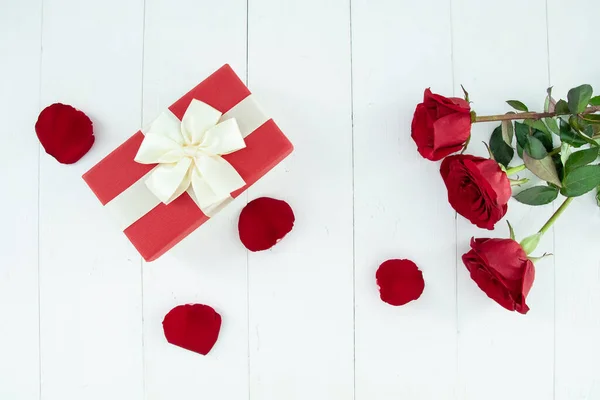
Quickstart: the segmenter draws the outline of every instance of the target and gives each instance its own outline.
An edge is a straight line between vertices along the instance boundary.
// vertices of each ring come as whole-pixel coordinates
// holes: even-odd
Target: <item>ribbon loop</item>
[[[236,169],[220,156],[245,148],[245,142],[235,119],[229,119],[219,123],[222,113],[199,100],[193,99],[180,122],[173,114],[163,113],[151,125],[135,157],[135,161],[144,164],[159,164],[150,174],[145,183],[149,189],[161,202],[168,204],[186,191],[190,191],[191,196],[203,212],[216,206],[228,198],[232,192],[244,186],[245,182]]]

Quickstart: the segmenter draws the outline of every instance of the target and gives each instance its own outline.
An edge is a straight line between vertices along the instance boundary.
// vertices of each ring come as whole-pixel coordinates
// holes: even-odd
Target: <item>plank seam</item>
[[[41,295],[40,272],[40,225],[41,193],[40,189],[41,181],[41,145],[38,144],[37,165],[37,236],[37,276],[38,308],[38,392],[38,396],[40,400],[42,399],[42,348],[41,309]],[[40,35],[39,39],[40,43],[40,52],[39,69],[38,82],[39,86],[38,95],[38,109],[42,110],[42,88],[43,54],[44,9],[44,0],[40,0]]]
[[[140,263],[140,282],[141,304],[141,344],[142,352],[141,356],[142,368],[142,398],[146,399],[146,369],[145,346],[145,326],[144,315],[145,311],[144,288],[144,260],[141,256],[139,257]],[[141,81],[140,122],[140,126],[143,126],[144,118],[144,103],[145,61],[145,45],[146,23],[146,0],[143,0],[142,25],[142,37],[141,60]]]
[[[455,342],[455,371],[456,375],[455,382],[458,385],[460,374],[460,355],[459,348],[460,344],[459,317],[459,305],[458,282],[459,256],[458,233],[459,229],[458,224],[458,217],[456,212],[454,212],[455,250],[455,285],[454,289],[455,299],[455,325],[456,329]],[[450,30],[450,52],[451,72],[452,92],[455,96],[456,86],[455,60],[454,55],[454,33],[453,10],[453,1],[449,0]],[[457,393],[458,391],[458,386],[455,389]]]
[[[356,399],[356,245],[356,234],[355,221],[356,217],[355,202],[355,152],[354,117],[354,86],[353,63],[353,41],[352,10],[352,0],[349,0],[349,34],[350,56],[350,106],[351,140],[352,187],[352,247],[353,251],[352,268],[352,301],[353,309],[352,313],[353,339],[353,399]]]
[[[247,306],[246,310],[247,324],[247,369],[248,375],[247,379],[248,393],[248,400],[251,400],[251,362],[250,358],[251,354],[250,335],[250,285],[249,252],[246,248],[246,294]],[[246,0],[246,50],[245,59],[246,63],[245,80],[245,84],[249,89],[249,15],[249,0]],[[249,190],[245,192],[245,201],[248,205],[249,197]]]
[[[552,256],[553,268],[553,366],[552,370],[553,384],[552,391],[554,400],[556,399],[556,258]],[[546,33],[547,68],[548,86],[551,86],[550,50],[549,23],[548,0],[545,0],[545,11]],[[556,233],[554,225],[552,228],[552,245],[553,253],[556,253]],[[552,206],[554,212],[556,208],[554,202]]]

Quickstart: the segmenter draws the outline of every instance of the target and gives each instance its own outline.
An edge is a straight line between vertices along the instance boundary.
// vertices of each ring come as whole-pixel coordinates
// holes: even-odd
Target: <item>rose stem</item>
[[[561,215],[573,200],[575,198],[573,197],[568,197],[562,204],[555,212],[539,231],[542,235],[548,230]]]
[[[517,173],[527,168],[525,164],[523,164],[513,167],[512,167],[506,170],[506,174],[509,176]],[[555,148],[550,153],[549,151],[548,156],[553,156],[561,152],[561,148]]]
[[[485,116],[479,116],[475,115],[471,118],[473,123],[484,122],[496,121],[517,120],[532,119],[537,120],[542,118],[546,118],[553,117],[561,115],[570,115],[573,113],[567,112],[568,113],[546,112],[542,113],[528,112],[524,112],[526,113],[508,114]],[[591,114],[600,111],[600,106],[593,106],[585,109],[581,114]]]

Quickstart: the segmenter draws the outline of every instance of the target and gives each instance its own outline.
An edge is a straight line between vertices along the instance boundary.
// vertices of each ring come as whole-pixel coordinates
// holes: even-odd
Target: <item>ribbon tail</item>
[[[217,195],[197,169],[194,169],[191,180],[191,197],[196,203],[205,215],[211,216],[221,208],[220,205],[224,203],[229,199],[231,199],[230,193],[223,195]]]
[[[209,204],[201,204],[194,190],[193,184],[188,188],[187,192],[190,197],[196,204],[203,213],[207,216],[212,218],[213,216],[227,206],[234,199],[230,196],[225,197],[227,198],[215,201],[213,204],[207,205]]]
[[[196,161],[197,169],[205,182],[217,196],[222,198],[227,196],[234,191],[243,187],[246,183],[233,166],[220,156],[211,156],[209,157],[199,157]]]

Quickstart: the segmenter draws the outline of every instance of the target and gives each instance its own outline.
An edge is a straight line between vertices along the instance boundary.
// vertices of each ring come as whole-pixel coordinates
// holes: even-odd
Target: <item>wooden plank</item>
[[[12,4],[6,0],[1,0],[0,8],[0,52],[3,56],[0,65],[0,119],[3,124],[0,142],[3,153],[0,159],[0,173],[3,185],[0,213],[3,229],[0,235],[0,334],[0,398],[17,400],[39,398],[39,322],[38,293],[38,163],[39,148],[33,127],[39,110],[39,67],[41,52],[41,0],[28,0]]]
[[[448,2],[432,1],[382,1],[375,3],[365,0],[353,0],[352,6],[354,85],[356,264],[356,399],[448,399],[453,398],[456,370],[455,249],[455,227],[454,214],[444,200],[445,190],[439,178],[439,165],[421,158],[411,137],[410,127],[415,106],[422,101],[424,88],[430,87],[437,92],[452,94],[450,7]],[[412,259],[424,273],[425,289],[421,298],[402,307],[394,307],[380,301],[374,274],[381,262],[395,258]]]
[[[249,11],[249,86],[295,146],[295,153],[249,190],[249,199],[267,196],[283,199],[295,210],[296,222],[293,232],[270,251],[249,254],[250,398],[258,399],[353,399],[352,183],[349,3],[345,0],[324,1],[252,0]]]
[[[248,350],[246,252],[239,241],[237,233],[237,217],[245,202],[243,195],[158,260],[144,265],[144,324],[146,375],[146,399],[242,399],[248,397]],[[146,0],[143,115],[145,124],[149,123],[181,96],[225,63],[229,63],[243,80],[246,74],[246,0],[203,1],[185,0],[175,2],[166,0]],[[206,357],[168,344],[162,331],[162,319],[171,308],[185,303],[199,303],[211,305],[223,318],[220,336],[215,346]]]
[[[597,250],[600,211],[594,200],[595,191],[576,199],[555,224],[556,298],[555,296],[556,313],[555,400],[600,398],[600,312],[600,257]],[[600,4],[595,1],[580,0],[568,3],[548,0],[548,9],[550,79],[556,97],[565,98],[570,88],[586,83],[592,85],[596,95],[600,94],[600,79],[598,72],[600,57],[591,48],[589,41],[597,32],[596,16],[600,11]]]
[[[99,202],[81,178],[82,174],[139,128],[141,117],[141,74],[143,35],[143,0],[88,2],[73,0],[44,0],[41,93],[43,107],[55,102],[66,102],[86,112],[94,122],[96,141],[91,151],[74,165],[62,165],[46,154],[41,156],[40,197],[40,287],[41,309],[41,374],[43,399],[74,399],[141,398],[143,389],[142,325],[140,257],[104,211]]]
[[[531,309],[526,316],[509,312],[488,298],[471,279],[460,257],[469,250],[470,237],[508,237],[507,219],[514,226],[518,240],[536,232],[552,213],[552,206],[528,207],[511,199],[507,216],[496,225],[496,230],[492,232],[476,228],[467,220],[459,216],[457,233],[458,295],[458,358],[459,384],[458,397],[462,399],[513,399],[552,398],[553,358],[554,271],[552,258],[536,263],[537,270],[535,282],[527,301]],[[460,83],[469,91],[473,109],[480,115],[504,113],[510,109],[503,100],[519,99],[535,111],[542,108],[548,83],[547,64],[545,8],[544,0],[525,2],[514,0],[499,2],[483,2],[475,0],[454,0],[452,4],[453,47],[455,94],[461,94]],[[496,124],[474,124],[472,141],[468,153],[487,156],[487,151],[481,142],[487,141]],[[554,251],[551,232],[543,240],[535,254]],[[516,156],[515,164],[522,163]],[[497,382],[509,382],[501,386]]]

